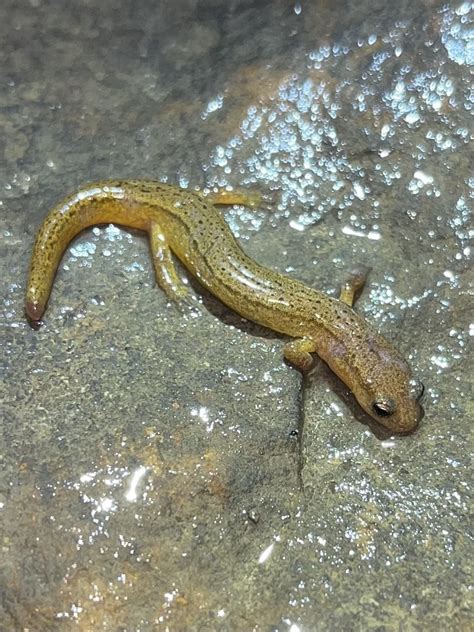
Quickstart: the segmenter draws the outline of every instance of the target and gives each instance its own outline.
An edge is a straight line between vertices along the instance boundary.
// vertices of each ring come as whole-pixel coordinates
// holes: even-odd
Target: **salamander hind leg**
[[[163,231],[158,223],[153,222],[149,232],[149,236],[153,265],[154,265],[156,281],[160,288],[166,293],[167,297],[179,306],[192,305],[193,301],[188,288],[180,278],[175,267],[172,254]]]
[[[317,346],[314,340],[309,338],[303,338],[297,339],[285,344],[283,351],[284,357],[289,363],[293,365],[304,374],[312,368],[314,360],[311,354],[317,351]]]
[[[369,273],[371,269],[368,267],[361,267],[352,271],[349,277],[341,287],[339,299],[343,302],[352,307],[360,294],[366,282]]]

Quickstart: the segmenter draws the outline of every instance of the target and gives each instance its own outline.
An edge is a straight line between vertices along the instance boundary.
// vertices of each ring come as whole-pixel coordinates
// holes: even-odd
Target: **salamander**
[[[258,196],[235,192],[223,192],[208,196],[152,180],[109,180],[87,185],[63,200],[51,210],[40,227],[33,249],[26,294],[26,315],[32,324],[40,323],[49,298],[57,268],[68,244],[79,232],[93,225],[113,223],[148,232],[157,283],[173,301],[187,301],[190,291],[178,275],[173,260],[174,254],[203,286],[226,305],[245,318],[292,338],[283,348],[284,358],[301,371],[306,373],[314,363],[313,353],[318,354],[350,389],[360,405],[371,417],[392,431],[403,433],[414,430],[423,412],[419,402],[424,387],[400,353],[352,309],[355,299],[365,280],[365,274],[356,274],[343,286],[339,299],[329,296],[289,277],[261,266],[245,254],[216,207],[221,204],[258,205]]]

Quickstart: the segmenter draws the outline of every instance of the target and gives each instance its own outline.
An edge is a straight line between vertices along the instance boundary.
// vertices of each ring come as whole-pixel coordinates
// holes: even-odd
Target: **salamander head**
[[[360,319],[351,323],[352,329],[339,330],[338,337],[330,338],[323,349],[323,357],[332,369],[349,387],[360,405],[368,414],[380,424],[397,433],[406,433],[415,429],[422,416],[422,410],[419,401],[423,393],[423,385],[413,374],[407,362],[390,343],[368,327],[364,322]]]
[[[375,395],[370,404],[370,410],[367,411],[376,421],[388,428],[397,432],[408,432],[416,428],[422,416],[422,409],[419,402],[424,390],[423,384],[416,378],[412,377],[404,384],[402,389],[398,387],[391,395],[387,395],[381,392]]]
[[[370,416],[385,427],[398,433],[410,432],[416,428],[422,416],[422,409],[419,401],[423,395],[424,387],[421,381],[414,377],[409,367],[404,361],[400,362],[398,355],[391,362],[388,360],[378,367],[377,371],[371,371],[372,375],[366,379],[365,383],[354,385],[353,391],[359,403]]]

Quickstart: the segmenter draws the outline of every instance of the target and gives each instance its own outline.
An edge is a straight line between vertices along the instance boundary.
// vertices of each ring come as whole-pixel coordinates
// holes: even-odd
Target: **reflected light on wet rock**
[[[82,257],[84,258],[90,255],[95,253],[96,249],[96,244],[89,241],[80,242],[71,247],[69,252],[73,256],[78,258]]]
[[[355,182],[353,185],[354,195],[360,200],[364,200],[365,198],[365,192],[364,188],[359,182]]]
[[[449,368],[450,365],[447,357],[439,355],[432,355],[430,359],[433,364],[442,369],[444,369]]]
[[[447,4],[444,12],[443,23],[441,30],[441,40],[445,47],[450,59],[460,65],[469,65],[474,64],[474,30],[472,26],[472,16],[468,15],[472,12],[473,2],[464,2],[454,10],[449,9]]]
[[[418,170],[414,172],[414,178],[420,182],[421,186],[422,186],[433,183],[433,178],[431,175],[427,174],[420,170]]]
[[[325,208],[334,205],[337,200],[319,195],[317,190],[321,181],[327,182],[335,192],[343,188],[344,179],[340,176],[348,170],[348,163],[342,155],[331,155],[323,151],[324,142],[333,147],[337,142],[337,134],[332,120],[339,109],[324,81],[316,83],[295,74],[281,83],[275,95],[266,104],[249,106],[240,126],[240,133],[229,140],[226,146],[218,145],[211,154],[210,165],[204,165],[207,171],[211,165],[213,174],[209,186],[226,186],[231,164],[241,157],[242,150],[249,144],[255,145],[255,151],[243,158],[241,183],[246,184],[265,182],[267,186],[277,182],[281,188],[279,210],[283,211],[298,201],[313,206],[312,217],[318,219]]]
[[[305,225],[299,222],[292,220],[289,222],[289,226],[295,230],[301,232],[305,230]]]
[[[120,228],[113,224],[109,224],[104,231],[105,238],[110,241],[121,240],[127,234],[126,231],[121,230]]]
[[[335,80],[332,72],[340,62],[339,57],[354,54],[349,48],[338,44],[322,46],[306,55],[307,70],[284,77],[274,91],[266,95],[257,103],[248,106],[242,118],[239,130],[212,151],[209,163],[203,167],[211,175],[208,184],[211,188],[229,186],[231,172],[239,173],[239,184],[269,189],[278,183],[279,201],[272,217],[289,216],[292,229],[300,231],[323,218],[332,208],[342,211],[366,199],[374,188],[369,182],[391,185],[404,177],[402,165],[396,153],[397,146],[404,143],[407,130],[425,125],[431,113],[444,113],[446,107],[454,107],[464,95],[445,67],[415,68],[409,63],[402,64],[394,75],[388,75],[391,57],[400,57],[405,49],[400,44],[408,24],[399,20],[387,38],[372,33],[358,40],[358,48],[379,48],[371,53],[372,64],[362,78],[364,83],[356,95],[349,84]],[[420,143],[414,155],[414,175],[406,187],[415,195],[422,191],[427,197],[440,197],[441,192],[434,184],[434,178],[419,167],[434,147],[442,151],[452,151],[469,141],[465,129],[450,126],[441,131],[438,125],[426,133],[426,143]],[[352,104],[356,124],[358,112],[363,119],[368,150],[373,150],[371,138],[375,141],[376,136],[387,145],[376,149],[380,158],[389,160],[376,164],[370,176],[362,167],[358,150],[350,145],[342,134],[347,96]],[[456,21],[467,22],[467,8],[463,5],[454,12],[446,8],[443,13],[450,26]],[[374,88],[383,86],[384,116],[373,97]],[[367,235],[355,234],[376,240],[381,237],[375,231]],[[305,210],[296,217],[290,216],[292,207]],[[232,230],[240,227],[231,225]]]
[[[371,240],[376,240],[374,241],[380,240],[382,236],[380,232],[375,230],[371,230],[367,232],[360,230],[356,230],[351,227],[346,225],[342,228],[342,232],[347,235],[361,237],[365,237]]]
[[[96,476],[97,472],[91,472],[80,476],[80,482],[83,483],[88,483],[94,480],[95,476]]]
[[[205,423],[206,431],[211,433],[216,425],[222,425],[222,419],[217,418],[211,419],[210,412],[208,408],[204,406],[200,406],[199,408],[192,408],[190,412],[192,417],[196,417]]]
[[[260,555],[258,561],[259,564],[262,564],[266,562],[270,557],[272,555],[275,543],[273,543],[267,547]]]
[[[113,499],[109,498],[102,498],[97,505],[97,511],[105,512],[109,512],[115,509],[117,507],[115,507]]]
[[[224,98],[222,94],[218,94],[215,98],[211,99],[208,103],[201,115],[201,119],[205,120],[213,113],[217,111],[222,108],[224,102]]]
[[[450,270],[444,270],[443,275],[449,282],[452,287],[457,287],[459,284],[458,278],[456,274],[455,274]]]
[[[433,195],[436,197],[440,197],[440,191],[434,186],[428,186],[433,184],[434,178],[430,175],[420,170],[414,172],[412,180],[408,183],[408,190],[412,193],[416,195],[424,188],[427,196]]]
[[[333,416],[334,414],[338,417],[342,417],[344,416],[344,412],[342,411],[340,406],[334,402],[332,402],[326,407],[325,412],[328,416]]]
[[[209,412],[207,408],[203,406],[202,406],[198,409],[195,408],[191,409],[191,415],[199,417],[202,421],[207,422],[209,421]]]
[[[125,499],[131,502],[136,501],[138,497],[137,490],[138,486],[148,470],[148,468],[144,466],[139,466],[131,475],[129,485],[127,490],[125,494]]]

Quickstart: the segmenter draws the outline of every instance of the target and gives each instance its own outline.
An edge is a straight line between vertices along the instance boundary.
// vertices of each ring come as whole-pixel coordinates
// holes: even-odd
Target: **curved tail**
[[[71,240],[84,229],[92,225],[113,222],[121,223],[129,201],[126,189],[119,181],[105,181],[88,185],[65,199],[52,209],[43,222],[38,232],[33,250],[27,286],[25,310],[28,318],[33,324],[39,324],[46,308],[57,269],[65,249]],[[128,217],[124,223],[135,228],[144,228],[142,221]]]

